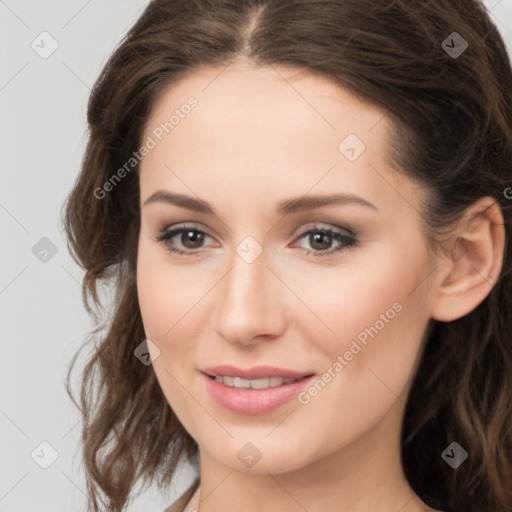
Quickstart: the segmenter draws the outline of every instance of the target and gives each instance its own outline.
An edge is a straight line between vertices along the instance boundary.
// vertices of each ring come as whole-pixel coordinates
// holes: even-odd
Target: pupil
[[[203,234],[197,231],[189,230],[191,231],[184,232],[183,235],[185,237],[182,241],[182,243],[190,248],[195,248],[200,247],[201,244],[203,240]],[[192,242],[192,247],[188,246],[186,242]]]
[[[316,248],[323,249],[328,248],[329,244],[330,246],[331,239],[330,235],[327,233],[317,233],[313,235],[312,234],[313,242],[311,245],[313,248],[317,242],[320,246]],[[323,240],[323,245],[322,243]]]

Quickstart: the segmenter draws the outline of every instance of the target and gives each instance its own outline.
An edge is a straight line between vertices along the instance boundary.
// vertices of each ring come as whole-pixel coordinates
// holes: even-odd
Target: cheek
[[[311,340],[316,340],[316,348],[325,355],[324,366],[317,382],[301,398],[305,404],[302,416],[304,422],[313,421],[320,436],[330,437],[333,431],[345,432],[332,443],[342,445],[361,434],[361,428],[368,428],[384,416],[407,386],[417,363],[421,340],[428,321],[424,288],[418,285],[424,277],[425,269],[421,255],[417,254],[413,265],[404,266],[397,254],[381,251],[373,266],[364,261],[364,272],[347,272],[338,279],[332,278],[326,281],[323,290],[328,289],[327,293],[315,301],[312,307],[323,313],[322,319],[336,334],[314,338],[311,328],[303,321],[304,330],[310,329],[305,335]]]
[[[183,393],[181,382],[185,382],[187,374],[193,369],[192,357],[195,349],[193,340],[200,338],[192,331],[202,324],[194,319],[194,314],[198,314],[198,302],[204,293],[195,281],[191,281],[187,271],[182,267],[170,265],[166,258],[165,251],[146,242],[140,240],[137,264],[137,284],[139,305],[146,337],[156,344],[160,352],[153,360],[152,366],[163,393],[171,407],[182,423],[187,424],[186,420],[193,405],[187,393]]]
[[[147,337],[153,336],[158,340],[170,339],[179,325],[189,321],[189,315],[194,314],[194,307],[204,294],[203,287],[194,272],[185,266],[174,265],[170,263],[169,258],[164,248],[160,246],[142,239],[139,243],[137,263],[137,285],[139,305]]]
[[[343,335],[351,325],[357,326],[378,320],[380,314],[391,308],[396,301],[404,301],[410,292],[416,286],[422,275],[422,261],[415,260],[414,265],[405,268],[399,258],[395,259],[392,254],[387,255],[382,252],[376,252],[375,262],[367,258],[355,264],[341,267],[323,275],[321,279],[308,279],[304,291],[311,299],[311,309],[324,319],[327,325],[331,326],[337,335]],[[412,293],[406,300],[413,298]]]
[[[378,366],[394,382],[398,384],[406,379],[414,365],[424,330],[429,319],[427,297],[424,279],[426,272],[425,257],[421,244],[415,245],[384,244],[375,249],[370,256],[362,258],[356,257],[345,266],[334,270],[319,281],[307,280],[307,287],[301,292],[314,299],[307,304],[329,329],[329,334],[319,322],[303,322],[304,335],[313,340],[320,340],[316,346],[333,362],[341,355],[346,354],[352,373],[367,377],[369,367]],[[320,325],[324,334],[320,337],[312,331],[311,324]]]

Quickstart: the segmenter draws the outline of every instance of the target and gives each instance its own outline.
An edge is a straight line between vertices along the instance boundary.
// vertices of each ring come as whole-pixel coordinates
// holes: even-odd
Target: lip
[[[316,376],[311,372],[299,372],[267,366],[259,366],[244,370],[230,365],[223,365],[203,369],[201,372],[208,392],[215,402],[231,412],[246,415],[256,415],[269,413],[277,409],[297,396],[311,381]],[[298,381],[274,387],[264,389],[238,388],[230,387],[210,377],[217,375],[231,376],[249,379],[255,379],[269,377],[298,378]]]
[[[292,370],[270,366],[257,366],[247,369],[243,369],[230,365],[220,365],[216,366],[213,366],[202,369],[202,373],[212,376],[229,376],[247,379],[257,379],[271,377],[296,378],[302,378],[313,374],[315,372],[297,372]]]

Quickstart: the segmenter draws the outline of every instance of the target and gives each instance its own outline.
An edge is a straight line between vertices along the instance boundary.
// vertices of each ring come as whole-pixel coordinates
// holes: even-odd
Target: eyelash
[[[344,243],[335,249],[327,251],[315,251],[304,249],[307,256],[311,254],[315,257],[325,257],[335,255],[358,245],[358,242],[356,238],[331,229],[319,227],[315,225],[301,233],[297,236],[297,240],[312,233],[318,232],[329,235],[335,240]],[[162,243],[168,251],[180,257],[191,256],[197,256],[201,254],[203,248],[196,250],[184,250],[178,249],[170,244],[170,240],[177,235],[187,231],[192,231],[197,233],[201,233],[213,238],[208,232],[197,228],[191,225],[184,224],[178,226],[171,230],[165,229],[157,234],[156,241]]]

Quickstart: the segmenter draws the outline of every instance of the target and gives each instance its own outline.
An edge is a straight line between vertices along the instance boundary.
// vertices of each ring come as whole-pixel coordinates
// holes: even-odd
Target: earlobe
[[[504,222],[500,207],[491,196],[481,198],[468,208],[455,233],[453,245],[449,255],[439,267],[439,283],[436,290],[436,297],[431,314],[433,319],[446,322],[458,319],[472,311],[488,296],[495,284],[501,271],[503,258],[505,237]]]

